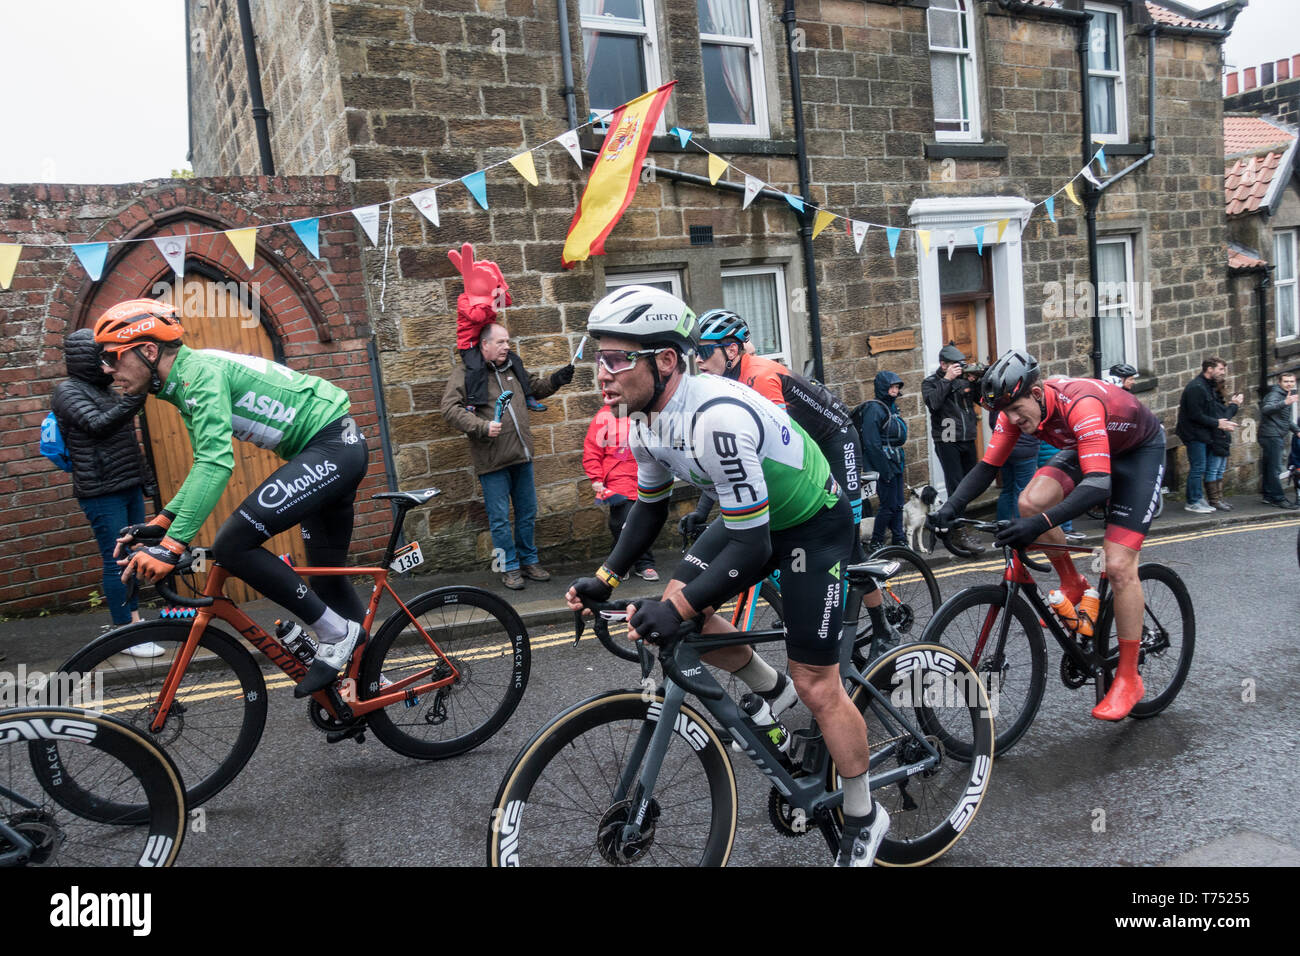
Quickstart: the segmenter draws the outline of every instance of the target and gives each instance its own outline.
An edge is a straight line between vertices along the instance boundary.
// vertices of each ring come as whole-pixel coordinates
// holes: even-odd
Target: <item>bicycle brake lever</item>
[[[575,632],[574,645],[576,646],[580,640],[585,628],[582,611],[574,611],[574,622]]]

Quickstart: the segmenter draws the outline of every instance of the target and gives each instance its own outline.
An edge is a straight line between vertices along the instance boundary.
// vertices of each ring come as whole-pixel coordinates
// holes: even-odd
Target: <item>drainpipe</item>
[[[787,44],[800,192],[806,206],[812,205],[806,140],[802,104],[801,86],[795,30],[797,21],[793,0],[786,0],[781,19],[786,26]],[[805,272],[808,290],[807,302],[814,376],[818,381],[825,381],[821,336],[819,302],[811,216],[806,211],[799,216]]]
[[[1271,274],[1273,266],[1256,266],[1256,287],[1258,323],[1259,361],[1259,394],[1261,399],[1268,388],[1268,358],[1266,292],[1271,286]]]
[[[564,85],[562,91],[565,99],[568,125],[569,130],[578,126],[574,80],[567,5],[569,0],[556,0],[558,22],[559,26],[563,81]]]
[[[190,4],[185,3],[185,37],[187,92],[186,102],[187,106],[187,149],[186,160],[193,164],[193,129],[192,96],[192,34]]]
[[[274,176],[274,168],[267,120],[270,114],[264,105],[260,75],[260,69],[257,56],[251,13],[248,0],[237,0],[237,6],[248,78],[249,92],[258,145],[262,175]]]

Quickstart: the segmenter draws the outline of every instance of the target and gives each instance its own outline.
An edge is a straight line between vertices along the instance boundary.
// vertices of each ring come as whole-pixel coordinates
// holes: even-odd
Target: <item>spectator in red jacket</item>
[[[584,443],[583,468],[596,495],[597,502],[609,507],[608,526],[616,545],[629,509],[637,497],[637,466],[628,444],[629,419],[616,417],[608,407],[602,407],[591,422]],[[648,548],[634,564],[634,573],[648,581],[659,581],[652,551]]]

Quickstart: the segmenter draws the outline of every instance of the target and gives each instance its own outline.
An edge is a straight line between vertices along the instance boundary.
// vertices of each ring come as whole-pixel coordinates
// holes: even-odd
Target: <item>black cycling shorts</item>
[[[745,581],[737,578],[735,590],[727,599],[760,582],[769,575],[776,574],[781,587],[788,659],[812,666],[835,665],[839,663],[843,597],[842,577],[851,552],[852,539],[857,533],[848,501],[841,495],[834,507],[823,509],[800,525],[771,533],[772,555],[757,577]],[[689,585],[722,551],[729,537],[723,521],[716,521],[707,528],[674,572],[673,579]]]
[[[1165,460],[1166,437],[1163,427],[1149,441],[1111,460],[1111,493],[1107,509],[1105,538],[1135,550],[1141,547],[1160,499]],[[1077,450],[1062,450],[1039,470],[1060,482],[1067,496],[1083,477],[1079,467]]]

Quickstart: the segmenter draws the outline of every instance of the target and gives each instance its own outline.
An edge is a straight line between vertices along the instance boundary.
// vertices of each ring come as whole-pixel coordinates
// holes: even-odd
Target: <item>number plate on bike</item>
[[[390,564],[390,568],[395,572],[400,573],[407,571],[423,563],[423,556],[418,542],[412,542],[395,552],[394,559]]]

